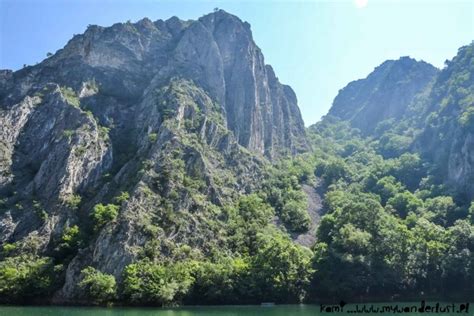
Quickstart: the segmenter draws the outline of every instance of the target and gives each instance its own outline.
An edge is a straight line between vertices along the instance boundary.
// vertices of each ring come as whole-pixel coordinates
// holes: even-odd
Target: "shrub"
[[[63,234],[61,238],[61,242],[58,247],[64,256],[66,256],[72,253],[79,247],[81,243],[81,239],[79,227],[77,225],[73,225],[73,226],[66,228],[63,232]]]
[[[81,202],[81,196],[74,194],[71,195],[65,198],[65,200],[64,200],[67,206],[74,210],[78,209],[79,206]]]
[[[117,205],[111,204],[104,205],[102,204],[97,204],[93,209],[91,216],[95,224],[95,228],[97,229],[103,226],[107,223],[116,219],[118,212],[119,207]]]
[[[6,256],[10,255],[11,253],[17,249],[17,247],[15,243],[4,243],[2,251],[2,254]]]
[[[116,285],[116,281],[113,275],[105,274],[89,266],[81,271],[82,276],[82,280],[80,281],[79,285],[85,292],[88,297],[92,299],[97,303],[104,303],[109,302],[115,299],[117,286]]]
[[[125,192],[122,192],[114,199],[116,203],[121,204],[124,202],[126,202],[130,197],[129,193],[124,191]]]
[[[80,101],[73,89],[69,87],[61,87],[60,90],[63,96],[69,104],[76,107],[80,107]]]
[[[306,231],[310,228],[311,224],[311,220],[306,209],[306,204],[295,200],[291,200],[283,206],[281,215],[282,219],[289,227],[292,231],[297,232],[301,232]]]
[[[149,141],[153,143],[157,141],[157,133],[151,133],[148,135]]]

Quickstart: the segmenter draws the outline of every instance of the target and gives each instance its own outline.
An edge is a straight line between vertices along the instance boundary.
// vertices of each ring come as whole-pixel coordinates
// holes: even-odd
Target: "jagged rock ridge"
[[[435,77],[438,71],[434,66],[422,61],[419,62],[409,57],[403,57],[397,60],[390,60],[386,61],[379,66],[366,78],[351,82],[346,87],[339,91],[328,114],[350,122],[353,127],[360,129],[363,134],[368,135],[373,134],[379,123],[386,120],[399,120],[411,114],[410,107],[418,95],[424,91]]]

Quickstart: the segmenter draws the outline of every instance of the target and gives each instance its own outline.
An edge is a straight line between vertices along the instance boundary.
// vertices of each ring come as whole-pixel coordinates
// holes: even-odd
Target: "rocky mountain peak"
[[[272,71],[265,64],[263,54],[253,40],[249,24],[222,10],[218,10],[197,20],[183,21],[175,16],[165,21],[160,20],[153,22],[146,18],[134,23],[117,23],[109,27],[90,25],[84,34],[74,36],[65,47],[38,65],[17,73],[14,77],[23,83],[24,89],[15,94],[22,96],[35,85],[53,82],[79,90],[85,82],[93,80],[101,87],[101,92],[126,102],[137,103],[149,85],[163,85],[175,76],[193,81],[200,86],[218,103],[226,117],[225,125],[232,131],[241,145],[270,159],[285,153],[297,153],[308,149],[303,123],[294,94],[290,87],[281,85]]]
[[[424,91],[434,79],[438,73],[438,69],[431,65],[423,61],[417,61],[407,56],[394,60],[388,60],[377,67],[366,78],[351,82],[346,87],[341,90],[334,100],[333,105],[328,114],[351,122],[352,126],[361,130],[363,134],[369,135],[373,133],[380,122],[391,119],[399,119],[408,114],[408,111],[416,96]]]

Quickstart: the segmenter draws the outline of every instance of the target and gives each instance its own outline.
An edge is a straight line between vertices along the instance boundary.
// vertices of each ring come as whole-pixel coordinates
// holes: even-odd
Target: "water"
[[[391,312],[365,313],[348,313],[355,310],[355,305],[351,305],[345,306],[343,312],[321,312],[320,306],[314,305],[291,305],[265,306],[228,306],[184,307],[171,309],[151,308],[129,308],[119,307],[109,308],[87,307],[69,307],[47,306],[36,307],[34,306],[0,306],[0,316],[202,316],[206,315],[215,316],[304,316],[326,315],[328,316],[351,315],[399,315],[412,316],[416,315],[431,316],[435,316],[474,315],[474,303],[471,303],[467,312],[458,313],[460,304],[455,304],[455,311],[440,313],[426,313],[413,312],[395,313]],[[398,303],[389,303],[401,307],[415,306],[419,307],[420,303],[410,303],[406,304]],[[376,308],[388,304],[372,304]],[[370,308],[371,304],[366,304],[366,308]],[[440,303],[441,307],[448,303]]]

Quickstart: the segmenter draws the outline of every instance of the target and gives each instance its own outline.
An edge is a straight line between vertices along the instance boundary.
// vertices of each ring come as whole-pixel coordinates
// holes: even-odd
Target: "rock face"
[[[102,93],[133,103],[140,98],[150,82],[161,85],[176,76],[191,80],[204,89],[209,96],[220,106],[225,114],[227,127],[231,130],[241,145],[268,158],[273,158],[284,152],[295,153],[307,150],[304,126],[294,93],[290,87],[280,84],[271,67],[265,64],[263,54],[253,41],[249,23],[243,22],[236,17],[221,10],[194,21],[181,21],[176,18],[153,22],[145,18],[137,23],[116,24],[108,28],[90,26],[84,34],[75,36],[64,48],[39,65],[15,73],[9,84],[14,85],[18,96],[24,95],[33,85],[49,81],[72,87],[77,92],[81,91],[83,83],[93,79],[100,85]]]
[[[457,55],[450,61],[446,62],[446,67],[441,71],[434,84],[427,101],[428,107],[425,114],[427,118],[425,128],[416,143],[416,149],[437,166],[438,173],[450,186],[463,193],[466,199],[472,199],[474,195],[474,187],[473,182],[474,174],[474,44],[460,48]]]
[[[250,25],[221,10],[194,21],[182,21],[177,18],[154,22],[144,19],[136,23],[116,24],[110,27],[90,26],[84,34],[74,36],[64,48],[39,64],[15,72],[0,71],[0,242],[14,242],[18,247],[40,255],[53,255],[66,228],[90,221],[90,212],[96,204],[113,202],[121,192],[129,192],[129,198],[120,201],[118,218],[98,231],[89,231],[89,246],[85,247],[72,259],[65,272],[65,284],[55,296],[55,302],[77,301],[80,297],[76,284],[81,270],[87,264],[121,279],[122,268],[140,255],[140,250],[152,240],[170,240],[206,251],[211,243],[217,247],[223,241],[218,223],[215,207],[233,199],[236,194],[252,192],[259,184],[266,158],[271,159],[308,150],[304,127],[295,95],[291,88],[280,83],[253,40]]]
[[[433,81],[438,72],[435,67],[423,61],[419,62],[408,57],[403,57],[397,60],[390,60],[386,61],[376,68],[367,78],[351,82],[346,87],[341,90],[334,100],[333,104],[328,114],[346,121],[350,121],[352,126],[361,130],[364,135],[372,135],[380,122],[392,119],[395,120],[400,120],[410,114],[410,108],[418,95],[428,88],[431,81]]]

